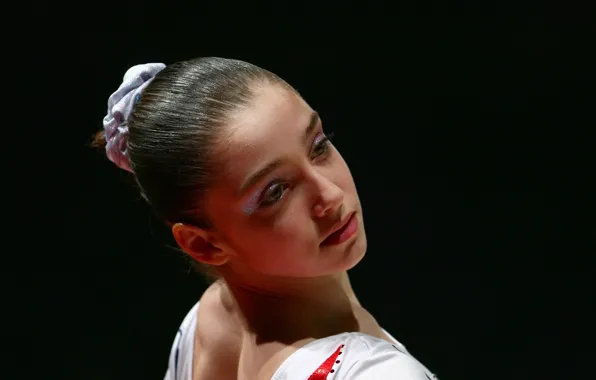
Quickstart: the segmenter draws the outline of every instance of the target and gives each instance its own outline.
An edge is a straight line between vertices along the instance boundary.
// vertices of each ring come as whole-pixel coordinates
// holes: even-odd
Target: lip
[[[345,217],[337,223],[326,233],[324,238],[321,242],[322,245],[331,235],[345,227],[349,223],[353,216],[355,216],[356,212],[351,212]]]

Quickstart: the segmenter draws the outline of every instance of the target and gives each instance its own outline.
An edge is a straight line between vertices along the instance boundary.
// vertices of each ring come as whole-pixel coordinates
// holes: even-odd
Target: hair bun
[[[103,120],[103,126],[105,131],[106,147],[106,153],[109,159],[120,168],[132,172],[127,151],[128,127],[126,122],[135,104],[140,98],[142,92],[157,74],[166,67],[164,63],[148,63],[131,67],[125,74],[122,83],[119,87],[108,99],[108,110],[106,115]]]

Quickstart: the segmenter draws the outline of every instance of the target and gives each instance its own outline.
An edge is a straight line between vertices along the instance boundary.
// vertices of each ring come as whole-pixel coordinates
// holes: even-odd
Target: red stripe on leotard
[[[320,365],[317,370],[312,373],[308,379],[309,380],[326,380],[328,375],[332,370],[332,368],[341,352],[341,350],[344,346],[344,343],[337,348],[335,352]]]

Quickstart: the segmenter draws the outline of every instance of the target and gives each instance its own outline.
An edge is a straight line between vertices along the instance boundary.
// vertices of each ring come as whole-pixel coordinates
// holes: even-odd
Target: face
[[[363,257],[366,249],[366,240],[360,203],[352,176],[343,158],[326,136],[321,119],[297,93],[277,85],[256,86],[254,103],[234,115],[217,151],[222,170],[214,186],[207,196],[205,206],[214,230],[227,247],[230,258],[227,264],[232,272],[281,277],[313,277],[331,274],[351,268]],[[336,238],[334,245],[325,240],[334,227],[343,226],[348,219],[352,221],[329,239]],[[345,241],[337,243],[338,236],[348,237]]]

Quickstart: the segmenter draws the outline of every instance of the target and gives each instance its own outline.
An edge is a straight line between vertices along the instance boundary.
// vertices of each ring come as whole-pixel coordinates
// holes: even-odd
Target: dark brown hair
[[[218,162],[214,156],[214,148],[231,113],[249,105],[254,96],[254,85],[260,82],[280,84],[289,88],[287,84],[274,74],[252,64],[237,60],[210,57],[178,62],[167,66],[160,71],[144,91],[128,119],[129,135],[127,145],[131,166],[142,196],[150,205],[159,218],[170,224],[181,222],[204,228],[209,227],[209,222],[203,211],[202,201],[217,173]],[[98,147],[105,146],[104,132],[99,131],[92,145]]]

